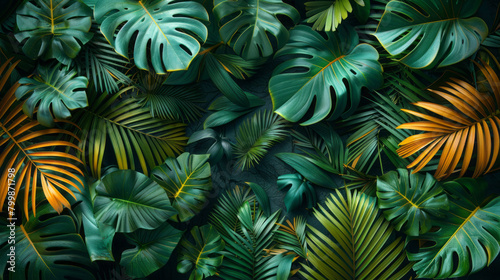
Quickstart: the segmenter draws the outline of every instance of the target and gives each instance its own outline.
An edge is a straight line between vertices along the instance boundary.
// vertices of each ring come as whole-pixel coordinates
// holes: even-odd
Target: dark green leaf
[[[404,54],[401,62],[413,68],[431,68],[435,66],[441,67],[451,65],[461,61],[472,55],[479,48],[481,43],[488,36],[488,27],[482,19],[473,16],[479,8],[481,1],[473,0],[420,0],[404,1],[396,0],[388,3],[375,35],[382,45],[391,55]]]
[[[194,1],[184,1],[180,2],[171,0],[164,1],[160,0],[139,1],[129,0],[100,0],[95,5],[95,18],[101,25],[102,33],[118,53],[128,58],[129,46],[132,42],[134,46],[134,62],[139,69],[149,70],[148,60],[150,60],[155,72],[159,74],[168,71],[186,70],[200,49],[200,41],[204,42],[207,37],[207,27],[199,20],[208,20],[208,14],[202,5]],[[137,32],[137,38],[132,37]],[[148,47],[148,42],[152,43]]]
[[[65,68],[59,69],[59,65],[55,66],[54,65],[48,66],[38,66],[37,73],[33,78],[23,78],[18,82],[22,85],[16,90],[16,98],[19,100],[27,97],[27,101],[23,104],[23,111],[32,118],[36,108],[38,108],[37,115],[37,119],[42,125],[49,126],[54,126],[54,119],[63,120],[71,116],[70,110],[87,107],[87,97],[85,91],[89,82],[86,77],[82,76],[74,77],[78,74],[75,69],[69,70]]]
[[[138,278],[145,277],[154,272],[166,264],[183,234],[183,231],[178,230],[167,223],[165,223],[155,230],[148,230],[140,229],[126,236],[129,243],[135,246],[135,248],[125,250],[122,254],[120,265],[125,268],[126,273],[131,276]]]
[[[306,202],[305,205],[306,208],[311,208],[315,206],[316,202],[316,193],[314,189],[310,183],[299,174],[286,174],[278,177],[277,185],[279,189],[283,189],[290,186],[290,188],[285,196],[284,200],[286,207],[289,212],[298,208]]]
[[[231,45],[237,54],[241,55],[246,60],[273,55],[274,49],[269,36],[272,35],[277,43],[277,49],[281,48],[286,42],[289,36],[288,31],[276,16],[280,15],[287,16],[296,24],[301,17],[294,7],[284,3],[280,0],[238,0],[234,1],[226,0],[214,0],[214,13],[222,20],[218,23],[221,25],[220,32],[223,41]]]
[[[132,232],[138,229],[153,229],[157,228],[173,215],[177,212],[170,204],[167,194],[157,183],[150,179],[145,175],[132,170],[118,170],[103,177],[96,189],[97,196],[94,201],[94,208],[95,216],[97,221],[114,227],[117,232]]]
[[[293,55],[292,59],[287,60],[275,68],[269,86],[275,112],[291,122],[299,122],[303,125],[308,125],[316,123],[326,118],[335,119],[341,116],[345,118],[354,113],[360,101],[362,87],[374,90],[380,87],[383,81],[382,68],[378,61],[379,55],[375,48],[367,44],[358,44],[359,40],[357,33],[352,27],[341,28],[335,32],[327,32],[327,40],[309,27],[301,25],[292,30],[290,40],[287,45],[276,54],[277,57]],[[332,101],[332,93],[336,98]],[[312,115],[307,114],[311,109]]]
[[[170,199],[172,199],[172,206],[180,213],[171,218],[184,222],[192,218],[202,210],[207,200],[207,196],[212,188],[210,164],[207,162],[210,155],[191,155],[186,152],[176,158],[169,158],[161,165],[152,170],[151,174],[151,178],[157,182],[162,187],[166,190]]]
[[[416,261],[414,268],[420,278],[451,278],[465,276],[478,271],[492,263],[500,251],[500,197],[486,198],[485,191],[487,187],[486,181],[463,178],[443,184],[444,189],[450,196],[450,209],[447,216],[433,222],[432,226],[436,227],[436,231],[430,232],[415,238],[432,242],[433,245],[420,248],[418,253],[408,253],[409,261]]]
[[[191,230],[191,236],[193,237],[194,243],[190,242],[185,236],[180,243],[181,248],[178,260],[177,270],[182,273],[187,273],[193,266],[194,268],[190,275],[189,280],[200,280],[206,277],[212,276],[217,272],[217,268],[221,265],[223,258],[221,252],[224,247],[224,243],[219,234],[211,225],[205,225],[200,227],[196,226]]]
[[[36,59],[40,57],[44,60],[54,58],[67,66],[71,61],[79,52],[81,48],[81,44],[85,44],[91,39],[93,34],[89,32],[91,25],[92,10],[87,6],[79,1],[65,0],[34,0],[35,4],[27,2],[17,10],[17,23],[19,31],[15,36],[20,43],[24,42],[23,51],[26,55],[32,59]]]
[[[377,195],[380,209],[382,209],[387,220],[393,224],[396,230],[403,230],[407,235],[414,236],[425,233],[431,229],[432,219],[436,216],[442,216],[442,211],[449,209],[448,200],[447,196],[438,182],[431,174],[427,173],[425,175],[417,174],[410,174],[410,171],[405,169],[397,169],[397,171],[391,171],[377,178]]]

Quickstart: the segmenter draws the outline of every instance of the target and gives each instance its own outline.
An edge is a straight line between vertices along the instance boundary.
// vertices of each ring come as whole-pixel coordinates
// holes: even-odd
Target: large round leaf
[[[476,17],[470,18],[479,8],[481,1],[475,0],[416,0],[406,1],[396,0],[388,3],[375,35],[386,50],[392,55],[405,54],[401,62],[413,68],[424,68],[448,66],[463,60],[475,53],[488,34],[488,27],[482,19]]]
[[[229,43],[237,53],[245,59],[254,59],[260,57],[266,57],[272,55],[274,51],[272,41],[276,41],[277,48],[280,48],[288,41],[289,33],[285,26],[281,23],[277,16],[282,15],[287,16],[296,23],[300,20],[300,16],[296,9],[280,0],[214,0],[214,12],[221,20],[220,34],[224,42]],[[273,39],[269,38],[269,34],[275,37]]]
[[[199,40],[205,41],[207,37],[207,27],[199,20],[208,20],[208,14],[202,5],[193,1],[155,0],[136,1],[132,0],[99,0],[95,6],[95,18],[101,25],[101,31],[118,53],[128,58],[129,43],[134,43],[134,61],[137,67],[144,70],[148,70],[148,53],[151,52],[150,60],[154,69],[157,73],[164,73],[168,71],[185,70],[200,50]],[[137,33],[137,38],[133,35]]]
[[[36,5],[30,2],[27,2],[17,10],[17,17],[16,21],[20,32],[15,34],[15,38],[20,42],[26,41],[23,47],[24,54],[33,59],[41,58],[45,60],[54,58],[64,64],[69,64],[72,58],[75,58],[81,48],[81,44],[87,43],[92,37],[92,33],[88,32],[91,26],[91,20],[92,10],[87,6],[79,1],[65,0],[35,0]]]
[[[89,280],[94,278],[91,272],[91,262],[82,238],[78,233],[74,220],[69,215],[57,215],[47,202],[38,206],[37,217],[30,215],[29,221],[24,220],[22,224],[18,221],[7,221],[7,225],[18,224],[14,227],[7,227],[5,223],[5,218],[0,220],[0,224],[1,228],[0,237],[6,237],[1,242],[5,242],[5,246],[0,249],[0,253],[1,269],[7,263],[7,267],[13,267],[7,262],[11,256],[6,255],[11,253],[11,246],[15,247],[15,264],[14,270],[7,279],[17,280],[34,279],[74,279]],[[14,239],[6,240],[12,228],[15,232]],[[13,244],[11,240],[16,240]],[[0,270],[3,274],[4,270]]]
[[[383,209],[386,219],[390,221],[397,230],[403,230],[407,235],[416,236],[423,234],[431,229],[432,216],[442,216],[441,211],[449,209],[448,199],[442,188],[433,176],[427,172],[426,175],[418,174],[411,174],[407,169],[397,169],[399,170],[389,172],[377,178],[377,195],[379,204],[379,208]]]
[[[58,119],[62,120],[71,116],[70,110],[87,107],[88,105],[86,93],[84,89],[87,88],[88,82],[87,78],[83,76],[74,77],[78,74],[76,70],[61,69],[57,66],[38,66],[37,73],[33,78],[23,78],[18,82],[22,85],[16,91],[16,98],[21,99],[29,95],[29,97],[23,106],[23,111],[31,118],[38,104],[37,120],[43,125],[48,126],[54,126],[54,119]]]
[[[327,32],[328,39],[326,40],[317,32],[306,26],[298,26],[292,30],[289,43],[275,55],[279,57],[290,55],[295,57],[279,65],[274,71],[269,86],[275,112],[290,121],[295,122],[301,121],[304,126],[316,123],[328,117],[335,119],[341,116],[346,117],[354,112],[360,101],[362,86],[374,91],[383,84],[382,68],[378,61],[379,55],[375,48],[367,44],[358,45],[359,39],[357,33],[351,27],[339,28],[335,33]],[[314,110],[311,116],[305,117],[310,109]],[[337,99],[332,100],[332,89]],[[347,108],[349,98],[351,106]]]
[[[125,250],[122,254],[120,265],[124,267],[127,274],[137,278],[145,277],[157,270],[166,264],[182,236],[183,232],[174,228],[169,223],[164,223],[162,226],[154,230],[147,230],[141,229],[126,235],[127,239],[130,244],[135,245],[136,248]]]
[[[183,153],[177,159],[173,158],[169,158],[161,165],[152,170],[151,177],[167,191],[169,197],[173,200],[172,205],[179,213],[177,219],[183,222],[188,220],[201,211],[207,200],[208,193],[212,188],[210,164],[208,162],[209,154],[199,155],[191,155],[188,153]]]
[[[163,189],[156,183],[143,174],[132,170],[118,170],[103,177],[100,183],[96,188],[97,195],[94,201],[94,210],[97,221],[109,225],[114,226],[117,232],[132,232],[138,229],[154,229],[158,227],[177,212],[171,207],[168,197]]]
[[[424,246],[416,253],[408,253],[409,261],[415,261],[414,269],[419,278],[452,278],[464,276],[478,271],[492,263],[500,251],[500,197],[486,197],[485,192],[487,186],[486,182],[467,178],[464,178],[442,184],[444,188],[450,195],[450,209],[448,215],[444,218],[432,223],[436,230],[417,237],[421,240],[429,241],[430,245]]]
[[[224,247],[224,242],[217,230],[210,225],[205,225],[201,227],[195,226],[191,231],[191,233],[194,243],[190,242],[186,236],[180,242],[182,248],[179,255],[177,270],[182,273],[186,273],[194,267],[193,271],[190,275],[189,280],[200,280],[206,277],[212,276],[217,272],[217,268],[222,264],[223,256],[221,252]]]

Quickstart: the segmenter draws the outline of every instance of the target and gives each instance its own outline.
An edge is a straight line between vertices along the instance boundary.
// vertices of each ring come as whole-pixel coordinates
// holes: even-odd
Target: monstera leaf
[[[404,1],[396,0],[388,3],[375,34],[374,34],[383,46],[391,55],[404,54],[401,62],[413,68],[430,68],[436,66],[441,67],[451,65],[461,61],[475,53],[488,34],[488,27],[482,19],[475,17],[471,18],[479,8],[481,1],[473,0],[418,0]]]
[[[157,270],[166,264],[182,236],[183,232],[174,228],[169,223],[164,223],[162,226],[154,230],[147,230],[141,229],[126,235],[127,239],[130,244],[135,245],[136,248],[125,250],[122,254],[120,265],[124,267],[127,274],[134,277],[139,278],[145,277]]]
[[[399,169],[396,171],[392,171],[377,178],[377,192],[379,208],[383,210],[387,220],[391,221],[396,230],[403,230],[407,235],[414,236],[425,233],[431,229],[432,216],[443,216],[440,212],[449,208],[447,195],[444,193],[442,188],[431,174],[427,173],[426,175],[418,174],[409,174],[409,171],[405,169]]]
[[[75,222],[69,215],[57,215],[47,202],[38,206],[37,216],[30,215],[29,221],[26,220],[20,225],[15,226],[15,272],[11,273],[7,279],[17,280],[34,279],[74,279],[89,280],[94,278],[91,272],[91,263],[84,243],[81,237],[78,233]],[[5,238],[5,246],[0,249],[0,261],[5,264],[9,259],[8,255],[11,251],[12,244],[7,244],[7,238]],[[0,236],[6,231],[11,229],[4,224],[5,218],[0,222],[2,232]]]
[[[187,238],[183,238],[181,242],[182,248],[180,252],[177,270],[182,273],[186,273],[194,267],[189,279],[192,280],[200,280],[206,277],[212,276],[217,272],[217,268],[221,265],[223,258],[221,252],[224,247],[224,243],[221,238],[220,234],[210,225],[205,225],[201,227],[196,226],[191,230],[191,234],[195,243],[190,242]]]
[[[145,175],[132,170],[118,170],[103,177],[96,189],[97,196],[94,201],[94,208],[95,216],[97,221],[115,227],[116,232],[132,232],[138,229],[155,229],[177,212],[172,208],[165,192],[160,186]]]
[[[92,33],[88,32],[91,26],[91,20],[92,10],[87,6],[79,1],[67,0],[34,0],[34,4],[28,1],[17,10],[17,23],[19,30],[15,35],[16,39],[21,43],[25,41],[23,48],[24,53],[32,59],[36,59],[40,57],[45,60],[53,58],[66,65],[70,63],[72,58],[75,58],[81,48],[81,44],[87,43],[92,37]]]
[[[176,158],[169,158],[161,165],[152,170],[151,177],[167,191],[169,197],[173,200],[172,205],[180,214],[174,217],[183,222],[188,220],[201,211],[207,200],[207,194],[212,189],[210,164],[207,162],[210,155],[191,155],[188,153],[184,153]]]
[[[290,188],[285,196],[284,201],[288,212],[300,207],[306,200],[306,207],[311,208],[315,206],[316,202],[316,194],[315,190],[309,182],[299,174],[286,174],[278,177],[277,185],[279,189],[283,189],[290,185]]]
[[[492,263],[500,251],[500,197],[486,197],[486,182],[468,178],[464,178],[442,184],[451,197],[449,214],[442,219],[434,221],[432,225],[437,229],[420,236],[417,239],[428,241],[433,244],[421,247],[417,253],[408,253],[409,261],[416,261],[414,268],[419,278],[452,278],[464,276],[478,271]]]
[[[220,32],[223,41],[231,45],[236,53],[240,55],[245,59],[255,59],[259,57],[266,57],[272,55],[274,51],[272,41],[276,42],[277,49],[281,48],[288,39],[289,34],[287,29],[280,21],[277,16],[281,15],[289,17],[295,24],[301,18],[296,9],[280,0],[214,0],[214,13],[222,20],[218,23],[221,25]],[[271,39],[268,34],[275,36]]]
[[[37,68],[37,73],[34,78],[23,78],[18,82],[22,85],[16,91],[16,98],[20,100],[25,97],[29,96],[23,106],[23,110],[31,119],[36,108],[38,108],[37,115],[37,119],[42,125],[49,126],[54,126],[54,119],[63,120],[71,116],[70,110],[87,107],[87,97],[84,89],[88,86],[88,81],[86,77],[82,76],[75,77],[78,72],[75,70],[61,69],[57,66],[41,66]]]
[[[289,43],[275,55],[279,57],[291,55],[295,57],[279,65],[274,71],[269,86],[275,112],[290,121],[308,125],[316,123],[326,118],[335,119],[341,116],[346,117],[354,112],[360,102],[362,86],[372,90],[376,89],[382,85],[382,66],[377,62],[379,55],[375,48],[367,44],[358,45],[359,39],[357,33],[351,28],[339,28],[335,33],[327,32],[327,41],[317,32],[306,26],[298,26],[292,30]],[[332,98],[332,88],[336,98],[334,105]],[[310,116],[306,115],[310,109],[315,110]],[[347,108],[349,98],[351,107]]]
[[[149,69],[148,60],[148,53],[152,54],[150,58],[154,70],[159,74],[168,71],[185,70],[200,50],[200,40],[205,41],[207,37],[207,27],[199,20],[208,20],[208,14],[202,5],[193,1],[155,0],[136,1],[132,0],[99,0],[95,6],[95,18],[101,25],[101,31],[118,53],[128,58],[129,44],[134,43],[134,61],[137,67],[145,70]],[[137,32],[137,38],[133,37]]]

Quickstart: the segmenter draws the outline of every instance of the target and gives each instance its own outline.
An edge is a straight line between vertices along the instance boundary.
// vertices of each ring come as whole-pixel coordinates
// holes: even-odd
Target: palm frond
[[[234,153],[238,160],[236,164],[243,170],[251,167],[262,159],[267,152],[268,149],[276,143],[282,141],[286,135],[286,131],[285,129],[288,125],[287,121],[270,111],[265,110],[256,113],[252,118],[248,119],[240,125],[236,135],[236,143],[234,146]]]
[[[188,122],[195,121],[200,118],[203,110],[198,104],[203,103],[203,95],[199,88],[193,85],[187,86],[171,86],[165,85],[155,91],[150,92],[146,92],[138,96],[139,102],[150,109],[151,115],[162,119],[176,120]]]
[[[306,9],[307,23],[313,23],[313,29],[320,31],[335,31],[342,21],[346,19],[349,13],[353,11],[353,4],[351,4],[351,0],[337,0],[335,1],[316,1],[306,2],[305,5]],[[364,0],[354,0],[355,4],[354,5],[365,5]]]
[[[101,177],[101,171],[106,151],[108,140],[111,144],[116,161],[119,169],[140,169],[143,173],[148,174],[149,170],[162,163],[169,157],[174,157],[182,152],[187,140],[185,133],[185,125],[174,121],[162,120],[152,117],[148,108],[143,107],[133,98],[118,99],[122,93],[134,88],[128,87],[112,95],[99,95],[94,91],[89,92],[89,104],[93,104],[88,108],[83,110],[78,119],[78,123],[82,130],[80,146],[82,152],[80,156],[85,165],[89,166],[93,176]]]
[[[278,267],[283,259],[283,255],[268,255],[265,249],[272,247],[278,227],[277,222],[279,215],[279,211],[272,214],[267,218],[260,208],[256,209],[250,206],[249,202],[245,202],[240,209],[237,217],[240,222],[240,231],[232,231],[230,227],[224,225],[225,229],[229,236],[221,235],[226,244],[224,257],[222,265],[220,269],[220,278],[227,280],[258,280],[271,279],[275,278],[278,272]]]
[[[94,23],[90,31],[94,33],[93,38],[86,44],[82,48],[81,52],[76,60],[81,75],[85,72],[85,76],[92,80],[96,91],[112,94],[118,91],[121,84],[130,84],[131,80],[123,71],[129,68],[128,64],[131,63],[125,58],[117,54],[112,46],[107,41],[100,31],[98,25]]]
[[[455,172],[461,171],[458,176],[462,177],[468,169],[476,153],[476,162],[472,178],[490,172],[495,165],[500,148],[500,119],[498,115],[500,106],[500,79],[489,65],[476,63],[488,81],[490,88],[490,92],[486,94],[480,92],[470,84],[454,78],[439,90],[429,90],[449,102],[450,107],[428,102],[418,102],[413,104],[424,109],[430,113],[422,113],[411,110],[402,110],[407,113],[418,117],[424,120],[404,124],[397,127],[399,129],[409,129],[426,132],[408,137],[398,145],[402,146],[397,151],[401,157],[405,158],[421,151],[418,157],[407,167],[414,168],[414,173],[418,172],[425,166],[441,151],[439,162],[434,175],[437,179],[445,179]]]
[[[301,216],[293,218],[293,223],[288,220],[286,221],[287,225],[279,224],[280,227],[276,234],[276,238],[278,243],[278,247],[294,253],[303,258],[307,259],[308,252],[307,254],[306,224],[306,219]]]
[[[40,191],[40,185],[46,199],[57,212],[61,213],[64,207],[71,208],[70,202],[64,197],[63,193],[69,194],[76,200],[73,190],[79,190],[85,186],[80,177],[84,175],[79,166],[80,160],[71,154],[60,151],[60,149],[79,150],[77,146],[67,141],[59,140],[45,140],[46,135],[68,135],[72,138],[78,140],[74,134],[65,130],[57,128],[48,129],[40,125],[38,121],[29,119],[22,111],[23,103],[17,101],[14,94],[19,86],[17,83],[5,92],[0,104],[0,146],[2,150],[0,157],[1,180],[0,185],[0,209],[3,209],[7,194],[14,195],[15,200],[23,187],[22,197],[24,195],[24,214],[29,218],[28,201],[32,197],[31,205],[34,215],[36,215],[36,203],[37,191]],[[0,68],[0,91],[4,87],[17,62],[9,66],[11,60],[7,60]],[[8,211],[14,211],[14,201],[8,201]]]
[[[376,205],[376,199],[364,194],[347,190],[347,197],[343,196],[340,191],[336,190],[337,197],[332,194],[326,201],[325,207],[321,206],[313,213],[315,217],[331,237],[324,234],[324,230],[310,226],[307,241],[309,249],[308,260],[309,264],[303,264],[304,269],[299,272],[308,279],[400,279],[410,271],[413,263],[403,264],[406,259],[405,247],[404,241],[399,238],[391,242],[389,241],[393,229],[387,221],[380,215]]]
[[[210,216],[209,221],[220,234],[226,236],[226,237],[230,235],[225,231],[227,226],[231,231],[235,231],[239,228],[240,222],[237,217],[239,210],[244,203],[247,202],[255,203],[256,199],[255,195],[250,193],[251,189],[249,188],[244,188],[237,186],[232,190],[227,192],[223,196],[219,198],[217,204],[212,211]]]

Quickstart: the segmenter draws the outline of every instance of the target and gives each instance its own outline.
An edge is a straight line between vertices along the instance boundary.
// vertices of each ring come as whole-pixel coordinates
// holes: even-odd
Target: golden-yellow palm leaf
[[[60,213],[64,207],[70,208],[70,204],[60,191],[66,192],[76,199],[73,191],[69,188],[73,187],[78,190],[84,185],[78,174],[84,175],[76,163],[81,161],[73,155],[59,151],[68,148],[79,149],[76,145],[66,141],[58,140],[45,140],[46,135],[66,134],[77,139],[73,133],[60,129],[43,127],[37,121],[29,119],[22,111],[23,103],[17,101],[14,95],[19,83],[4,91],[3,88],[18,62],[12,64],[10,59],[0,66],[0,90],[3,96],[0,103],[0,209],[4,210],[4,204],[7,197],[8,211],[12,211],[14,207],[8,198],[13,196],[15,201],[19,193],[23,192],[24,204],[24,212],[29,218],[28,203],[31,191],[31,202],[33,210],[32,214],[36,215],[35,209],[36,201],[36,192],[41,189],[51,206]],[[10,174],[16,174],[13,179]]]
[[[397,129],[410,129],[425,132],[408,137],[399,144],[398,155],[405,158],[421,151],[418,157],[407,167],[414,168],[413,173],[417,172],[424,167],[441,151],[439,162],[434,176],[438,179],[446,178],[455,172],[460,172],[459,177],[463,176],[471,164],[475,166],[473,176],[474,178],[491,171],[498,157],[500,146],[500,79],[490,66],[483,62],[482,64],[476,63],[488,82],[489,86],[489,92],[479,92],[476,88],[464,81],[452,78],[450,82],[438,90],[429,90],[447,101],[449,106],[426,102],[418,102],[413,104],[426,110],[430,114],[403,109],[407,113],[420,117],[423,121],[413,122],[400,125]]]

